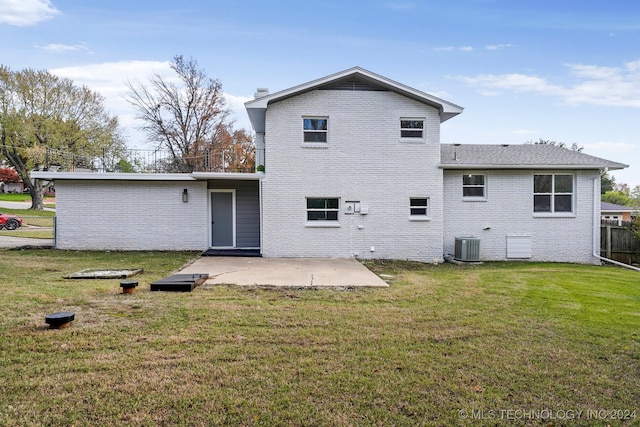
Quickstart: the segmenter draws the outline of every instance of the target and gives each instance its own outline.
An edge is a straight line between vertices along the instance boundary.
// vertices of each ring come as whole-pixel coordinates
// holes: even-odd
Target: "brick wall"
[[[597,194],[599,195],[599,175],[597,171],[554,171],[561,173],[575,173],[575,214],[564,217],[539,217],[533,215],[533,170],[456,171],[448,170],[444,172],[444,209],[445,213],[444,228],[444,245],[445,253],[453,254],[455,237],[472,236],[480,238],[480,260],[506,260],[506,235],[528,235],[532,237],[532,261],[543,261],[591,263],[600,263],[592,256],[594,232],[597,234],[595,242],[599,242],[599,222],[594,230],[593,224],[594,214],[594,177]],[[462,201],[462,173],[473,174],[486,174],[486,201]]]
[[[436,167],[439,160],[439,115],[436,109],[391,92],[315,90],[271,105],[267,111],[265,141],[265,177],[263,183],[263,255],[271,257],[347,257],[408,259],[430,261],[442,258],[442,171]],[[327,228],[309,226],[306,220],[306,197],[336,197],[341,199],[339,226]],[[328,144],[319,147],[303,146],[302,116],[323,116],[329,118]],[[425,117],[425,142],[413,143],[400,141],[400,117]],[[409,197],[430,197],[431,221],[409,221]],[[367,215],[344,215],[343,202],[354,200],[370,207]]]
[[[206,182],[138,181],[74,181],[58,180],[56,184],[57,210],[57,240],[59,249],[113,250],[204,250],[208,245]],[[182,202],[182,190],[188,189],[188,203]]]

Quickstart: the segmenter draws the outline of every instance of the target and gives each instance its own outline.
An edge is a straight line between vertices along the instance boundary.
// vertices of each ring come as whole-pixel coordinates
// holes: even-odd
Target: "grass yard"
[[[223,286],[202,286],[189,293],[150,293],[148,283],[168,275],[197,254],[189,253],[102,253],[35,250],[0,252],[0,426],[52,425],[208,426],[213,425],[271,426],[562,425],[640,425],[640,274],[619,268],[558,264],[492,263],[477,266],[433,265],[398,262],[366,262],[373,271],[394,276],[389,289],[343,291],[331,290],[269,290]],[[129,268],[144,267],[137,293],[123,296],[116,280],[64,280],[61,276],[86,268]],[[46,329],[44,315],[58,311],[75,311],[76,319],[71,327],[59,330]]]
[[[31,202],[31,195],[27,193],[0,193],[0,201],[19,202]],[[45,207],[55,208],[55,197],[50,197],[44,196],[43,203]]]
[[[26,193],[0,193],[0,201],[20,202],[24,202],[31,201],[31,197],[30,194]]]

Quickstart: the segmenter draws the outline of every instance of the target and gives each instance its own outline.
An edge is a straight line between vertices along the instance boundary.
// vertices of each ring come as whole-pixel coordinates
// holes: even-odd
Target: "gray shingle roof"
[[[478,168],[507,169],[522,169],[526,168],[545,169],[622,169],[628,167],[628,165],[592,156],[572,150],[551,145],[531,144],[494,145],[478,144],[441,144],[441,161],[440,165],[443,169]]]
[[[632,211],[633,209],[632,207],[606,202],[601,202],[601,211]]]

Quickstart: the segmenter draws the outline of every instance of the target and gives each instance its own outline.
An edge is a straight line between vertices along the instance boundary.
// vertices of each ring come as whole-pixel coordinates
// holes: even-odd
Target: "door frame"
[[[236,248],[236,189],[209,189],[208,194],[208,204],[207,202],[208,210],[208,243],[210,248],[214,248],[213,244],[212,225],[212,208],[211,193],[231,193],[232,215],[232,246],[215,246],[215,248]]]

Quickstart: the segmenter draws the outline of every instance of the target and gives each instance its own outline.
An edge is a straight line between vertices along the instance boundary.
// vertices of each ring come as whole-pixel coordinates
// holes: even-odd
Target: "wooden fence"
[[[600,255],[604,257],[618,261],[627,264],[640,264],[640,241],[633,234],[629,226],[619,226],[604,222],[601,226],[601,244]]]

